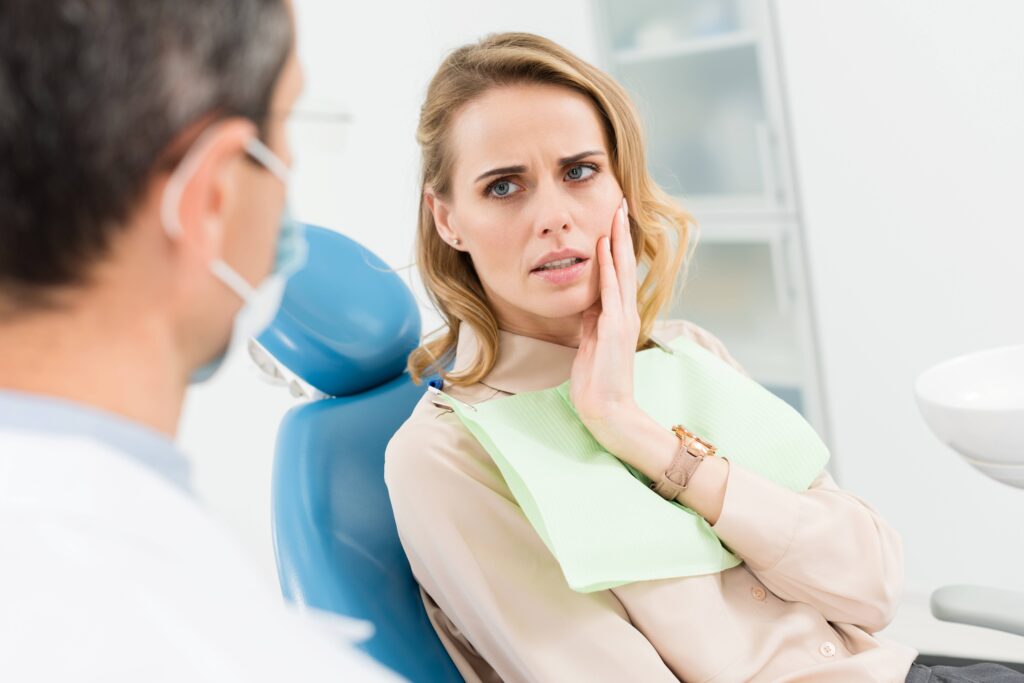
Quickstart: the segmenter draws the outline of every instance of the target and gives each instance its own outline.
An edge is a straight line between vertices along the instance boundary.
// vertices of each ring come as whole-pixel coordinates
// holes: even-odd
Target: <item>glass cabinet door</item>
[[[668,316],[689,319],[717,335],[753,378],[801,411],[826,439],[813,323],[801,242],[801,229],[787,163],[787,140],[768,0],[593,0],[602,64],[627,90],[637,106],[646,131],[649,168],[654,180],[696,216],[700,235],[687,279]]]
[[[761,207],[774,203],[776,176],[768,142],[768,127],[759,55],[761,20],[750,0],[646,0],[628,3],[605,0],[599,4],[606,40],[604,52],[609,70],[631,93],[647,126],[651,172],[660,185],[671,193],[699,201]]]

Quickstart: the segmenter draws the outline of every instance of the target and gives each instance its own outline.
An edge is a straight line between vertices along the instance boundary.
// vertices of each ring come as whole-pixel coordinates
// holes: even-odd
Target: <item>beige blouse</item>
[[[493,461],[452,412],[427,393],[387,447],[385,472],[399,533],[422,592],[427,614],[466,681],[710,682],[721,683],[757,681],[903,682],[916,655],[915,650],[871,636],[892,620],[902,589],[903,561],[900,537],[864,501],[838,489],[828,472],[820,475],[806,492],[790,492],[731,462],[722,514],[712,530],[744,563],[718,574],[642,582],[587,594],[570,590],[557,563],[515,501]],[[468,387],[446,386],[444,390],[463,401],[473,403],[555,386],[568,379],[576,349],[502,332],[496,366],[482,382]],[[739,368],[717,339],[690,322],[662,322],[655,332],[664,341],[684,334]],[[462,326],[455,367],[465,367],[475,354],[476,338],[468,326]]]

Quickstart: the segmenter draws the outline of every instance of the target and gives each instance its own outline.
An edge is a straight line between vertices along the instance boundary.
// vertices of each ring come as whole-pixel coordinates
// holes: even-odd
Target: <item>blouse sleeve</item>
[[[762,582],[781,598],[807,603],[817,608],[829,621],[854,624],[871,633],[882,629],[892,620],[903,588],[903,553],[901,537],[867,503],[840,489],[828,472],[823,472],[806,491],[795,492],[780,486],[731,462],[722,512],[712,529],[733,552],[741,557]],[[671,333],[686,335],[741,372],[745,372],[715,336],[691,322],[672,321]]]
[[[722,513],[712,528],[722,541],[741,558],[766,586],[783,599],[807,603],[815,607],[830,621],[854,624],[871,633],[881,630],[893,619],[903,587],[903,551],[900,536],[870,506],[852,494],[840,490],[828,472],[823,472],[806,491],[795,492],[780,486],[731,462]]]

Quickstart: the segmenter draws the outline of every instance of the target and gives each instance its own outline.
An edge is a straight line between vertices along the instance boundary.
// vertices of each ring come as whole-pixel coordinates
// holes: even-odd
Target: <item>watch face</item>
[[[709,444],[698,438],[691,444],[690,449],[693,453],[707,457],[713,456],[715,452],[715,448]]]
[[[715,447],[680,425],[676,425],[671,430],[680,438],[686,446],[687,451],[694,456],[709,457],[715,455],[716,451]]]
[[[686,441],[691,441],[697,437],[694,434],[685,428],[679,425],[675,425],[672,429],[676,436],[685,442]]]

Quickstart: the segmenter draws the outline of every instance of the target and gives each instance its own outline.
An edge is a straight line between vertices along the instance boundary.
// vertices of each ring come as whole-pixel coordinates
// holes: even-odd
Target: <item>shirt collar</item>
[[[505,331],[499,331],[499,346],[494,368],[479,382],[495,390],[511,394],[539,391],[560,385],[570,378],[571,370],[578,349]],[[463,323],[460,327],[453,372],[465,369],[474,361],[480,345],[478,336],[470,325]]]
[[[156,431],[122,417],[83,404],[48,396],[0,390],[0,429],[14,429],[53,435],[83,436],[97,440],[154,471],[159,475],[185,491],[191,493],[189,463],[170,439]]]

